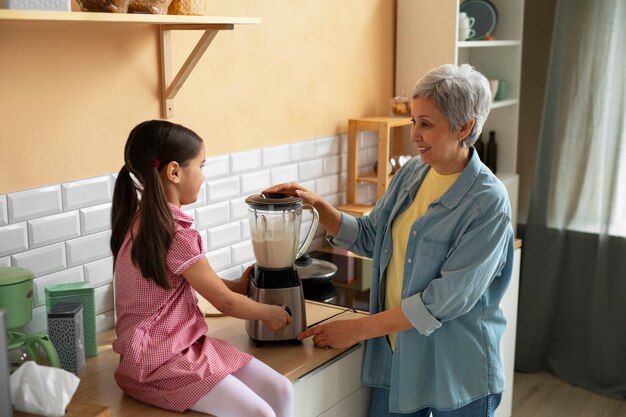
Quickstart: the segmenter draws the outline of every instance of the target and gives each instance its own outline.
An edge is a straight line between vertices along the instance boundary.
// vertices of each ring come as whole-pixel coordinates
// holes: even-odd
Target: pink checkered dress
[[[169,278],[172,289],[165,290],[143,277],[140,270],[131,262],[131,233],[127,236],[120,250],[115,266],[116,332],[117,338],[113,344],[114,351],[120,354],[120,362],[115,374],[116,381],[125,393],[143,402],[174,411],[182,412],[194,404],[227,375],[239,369],[250,361],[252,357],[221,340],[207,337],[207,325],[203,314],[198,307],[195,291],[181,275],[184,270],[204,257],[199,233],[190,227],[194,220],[183,213],[178,207],[170,205],[177,225],[165,263],[171,272]]]

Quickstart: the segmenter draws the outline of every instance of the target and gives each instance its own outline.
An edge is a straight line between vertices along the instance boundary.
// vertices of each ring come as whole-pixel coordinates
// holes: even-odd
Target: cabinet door
[[[364,352],[364,346],[359,344],[344,354],[299,379],[293,383],[294,393],[294,415],[301,417],[317,417],[342,401],[361,388],[361,374]],[[351,401],[358,401],[360,397],[367,402],[367,411],[369,407],[369,398],[365,398],[364,393],[354,397]],[[350,412],[345,416],[356,417],[363,415]]]
[[[518,304],[519,282],[521,254],[521,249],[515,249],[513,272],[510,285],[500,304],[505,316],[507,323],[505,331],[501,340],[501,354],[503,358],[506,382],[506,390],[503,395],[501,403],[495,414],[496,417],[510,417],[512,412],[512,402],[513,390],[516,329]]]

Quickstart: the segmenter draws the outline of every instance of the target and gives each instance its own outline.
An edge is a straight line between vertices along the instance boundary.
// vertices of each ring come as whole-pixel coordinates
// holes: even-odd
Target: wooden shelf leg
[[[390,157],[389,153],[390,149],[390,145],[389,141],[390,137],[390,128],[388,123],[380,122],[378,130],[378,164],[377,175],[378,179],[377,182],[376,199],[381,198],[387,189],[389,184],[389,180],[388,165]]]
[[[347,177],[348,181],[347,188],[347,204],[351,204],[356,202],[357,181],[358,171],[358,157],[357,124],[356,120],[349,120],[348,127],[348,147],[347,152],[348,158]]]

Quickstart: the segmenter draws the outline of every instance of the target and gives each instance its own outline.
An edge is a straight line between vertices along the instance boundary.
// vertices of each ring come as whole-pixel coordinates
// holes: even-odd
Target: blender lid
[[[245,203],[254,208],[268,210],[282,210],[289,207],[295,208],[302,205],[302,198],[282,193],[264,193],[260,194],[252,195],[246,198]]]
[[[0,267],[0,286],[11,285],[16,284],[33,279],[34,275],[30,270],[24,268],[14,267]]]

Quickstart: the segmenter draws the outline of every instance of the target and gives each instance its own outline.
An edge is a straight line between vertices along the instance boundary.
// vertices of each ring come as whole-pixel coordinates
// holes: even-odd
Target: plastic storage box
[[[0,9],[11,9],[34,10],[64,11],[71,11],[71,0],[0,0]]]
[[[78,374],[83,367],[85,362],[83,319],[83,308],[81,303],[77,302],[61,302],[54,305],[48,314],[48,333],[58,353],[62,369],[73,373]]]
[[[86,282],[74,282],[72,283],[58,284],[45,287],[46,311],[48,314],[57,303],[64,302],[78,302],[82,304],[83,310],[84,344],[86,356],[93,356],[97,355],[97,339],[96,324],[95,301],[95,291],[92,285]]]

